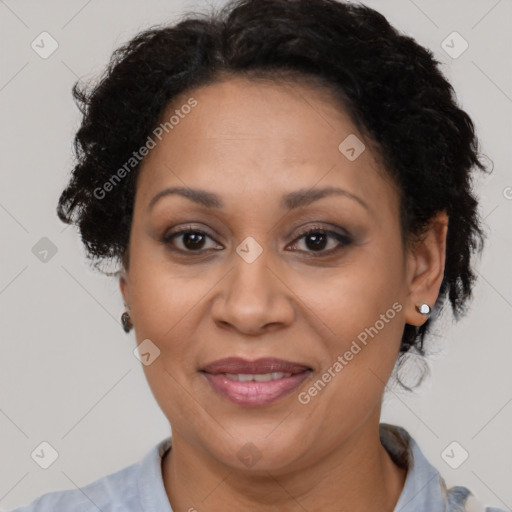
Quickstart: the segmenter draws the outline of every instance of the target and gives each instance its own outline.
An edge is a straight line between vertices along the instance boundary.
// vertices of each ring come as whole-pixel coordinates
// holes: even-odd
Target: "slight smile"
[[[311,368],[301,364],[274,358],[263,358],[253,361],[232,357],[215,361],[207,365],[200,370],[216,392],[225,398],[238,405],[249,406],[259,406],[272,403],[288,394],[299,386],[312,372]]]

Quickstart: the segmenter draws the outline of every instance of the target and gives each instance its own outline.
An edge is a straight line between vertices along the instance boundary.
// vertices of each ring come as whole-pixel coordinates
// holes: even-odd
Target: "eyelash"
[[[324,257],[329,256],[339,251],[353,242],[347,234],[343,234],[320,227],[312,227],[298,235],[291,244],[296,245],[297,241],[304,238],[312,234],[326,235],[337,240],[341,244],[329,250],[311,251],[299,251],[307,254],[307,257]],[[208,250],[199,249],[198,251],[178,249],[172,246],[170,242],[181,235],[189,233],[199,234],[213,240],[213,238],[204,231],[200,229],[193,228],[192,226],[187,226],[187,227],[173,233],[167,234],[162,238],[162,242],[168,246],[171,250],[186,254],[201,253]],[[209,249],[214,251],[219,249]]]

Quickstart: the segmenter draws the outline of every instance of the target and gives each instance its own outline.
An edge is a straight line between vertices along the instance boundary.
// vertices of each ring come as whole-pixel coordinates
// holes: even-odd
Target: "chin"
[[[263,429],[253,424],[252,428],[235,435],[227,425],[226,430],[233,434],[232,438],[227,432],[222,442],[213,442],[211,437],[205,441],[212,456],[226,465],[238,471],[247,470],[254,474],[269,472],[274,473],[294,465],[301,454],[298,449],[305,449],[302,435],[290,435],[289,431],[283,429],[283,432],[277,433],[278,427],[274,426],[274,432],[267,428]]]

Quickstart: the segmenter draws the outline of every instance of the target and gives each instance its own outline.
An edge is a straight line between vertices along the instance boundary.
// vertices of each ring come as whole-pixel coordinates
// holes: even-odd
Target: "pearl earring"
[[[426,316],[430,315],[431,311],[431,307],[428,304],[424,303],[420,305],[418,305],[416,307],[417,311],[423,315],[427,315]]]

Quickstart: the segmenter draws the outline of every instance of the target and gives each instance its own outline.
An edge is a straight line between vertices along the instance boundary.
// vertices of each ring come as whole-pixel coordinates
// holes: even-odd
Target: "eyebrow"
[[[339,195],[352,199],[368,210],[368,206],[362,199],[348,191],[338,187],[327,187],[320,189],[300,189],[283,195],[281,202],[281,207],[290,210],[306,206],[313,202],[328,196]],[[147,209],[149,211],[153,208],[156,202],[163,197],[171,195],[179,195],[208,208],[214,208],[218,209],[223,208],[224,203],[220,196],[214,193],[199,189],[194,189],[183,187],[171,187],[162,190],[153,197],[149,203]]]

